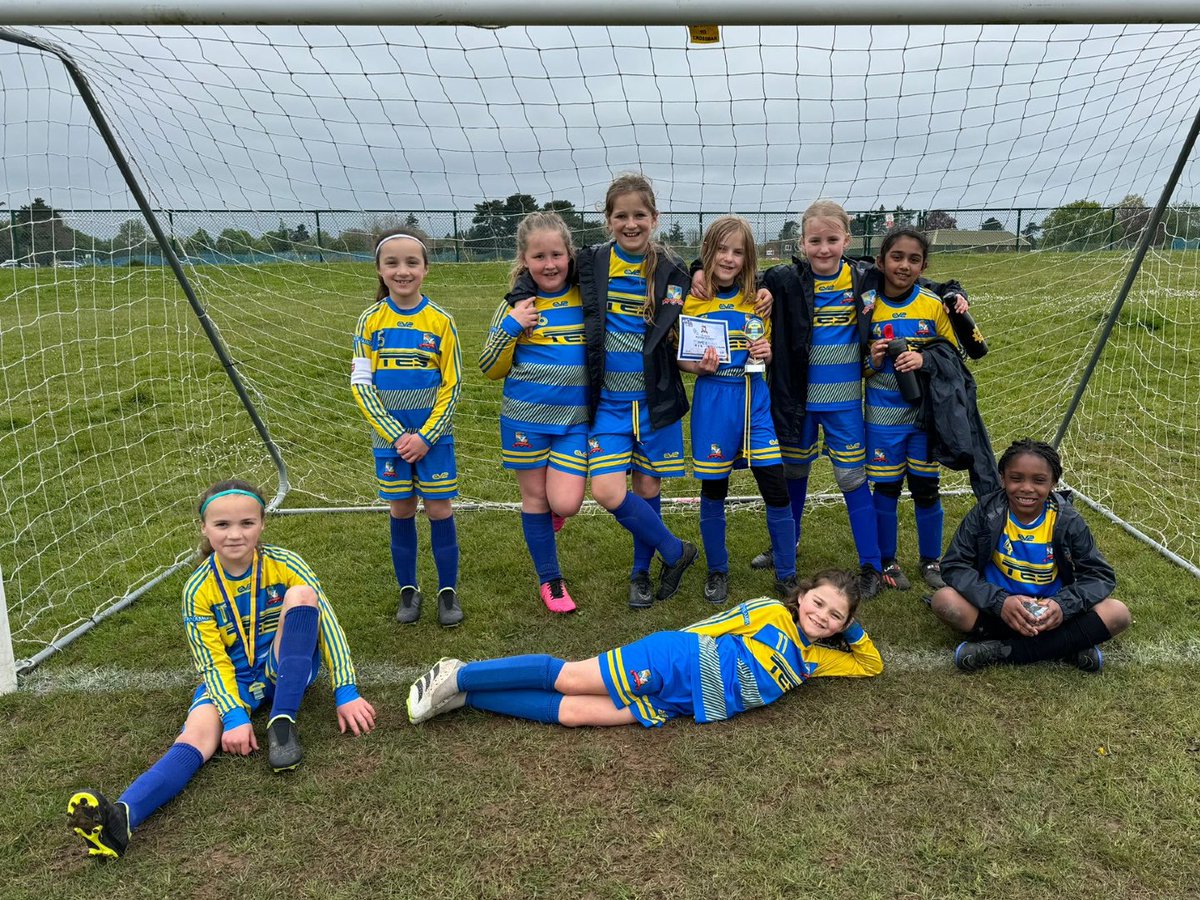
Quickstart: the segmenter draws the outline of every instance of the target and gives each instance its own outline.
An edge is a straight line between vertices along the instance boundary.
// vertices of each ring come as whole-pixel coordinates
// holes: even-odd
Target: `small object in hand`
[[[1034,600],[1028,600],[1021,601],[1026,610],[1032,615],[1037,618],[1042,617],[1048,609],[1048,607]]]

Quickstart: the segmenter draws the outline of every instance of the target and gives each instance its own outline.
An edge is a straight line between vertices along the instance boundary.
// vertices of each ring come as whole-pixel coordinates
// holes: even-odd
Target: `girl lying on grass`
[[[691,715],[699,722],[719,721],[778,700],[783,694],[814,676],[873,676],[882,671],[881,656],[854,616],[859,600],[857,576],[834,570],[820,573],[791,592],[786,603],[764,598],[741,603],[680,631],[660,632],[588,660],[569,662],[546,655],[526,655],[469,663],[443,658],[409,690],[408,716],[415,725],[464,706],[519,718],[568,726],[663,725],[673,717]],[[850,649],[843,651],[814,643],[840,634]]]

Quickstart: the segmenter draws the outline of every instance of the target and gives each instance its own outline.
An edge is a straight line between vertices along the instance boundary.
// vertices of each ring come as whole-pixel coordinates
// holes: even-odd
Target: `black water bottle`
[[[922,398],[922,389],[914,371],[903,372],[895,371],[895,376],[900,393],[906,402],[915,405],[920,403]],[[907,342],[904,338],[896,338],[891,323],[883,325],[883,338],[888,341],[886,354],[893,362],[893,367],[897,357],[908,349]]]
[[[950,305],[948,313],[951,324],[960,345],[968,356],[973,359],[981,359],[988,351],[986,340],[970,312],[957,313]]]

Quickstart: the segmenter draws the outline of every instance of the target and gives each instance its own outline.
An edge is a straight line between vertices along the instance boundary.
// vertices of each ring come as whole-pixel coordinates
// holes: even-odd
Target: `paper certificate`
[[[716,350],[719,362],[729,364],[731,357],[727,323],[723,320],[694,317],[681,315],[678,320],[680,339],[677,359],[687,361],[700,361],[703,357],[706,349],[711,346]]]

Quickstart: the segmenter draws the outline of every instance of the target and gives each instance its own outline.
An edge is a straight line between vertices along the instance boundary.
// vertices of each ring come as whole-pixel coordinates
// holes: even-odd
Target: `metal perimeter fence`
[[[376,234],[404,224],[427,234],[434,262],[474,262],[511,259],[514,254],[516,224],[527,210],[497,213],[474,210],[175,210],[157,212],[181,259],[188,264],[253,264],[275,262],[370,262]],[[1150,218],[1149,208],[1079,203],[1057,208],[851,210],[851,254],[874,254],[885,232],[895,225],[910,224],[928,233],[935,252],[993,252],[1126,250],[1136,245]],[[161,265],[166,263],[137,209],[53,209],[36,198],[31,204],[10,210],[0,229],[0,267],[115,265]],[[752,223],[762,260],[786,259],[799,251],[799,214],[763,210],[737,213]],[[724,211],[663,212],[660,217],[659,238],[687,259],[697,255],[703,230]],[[1185,204],[1169,209],[1152,242],[1161,248],[1200,249],[1200,206]],[[579,246],[606,239],[601,215],[558,204]]]

